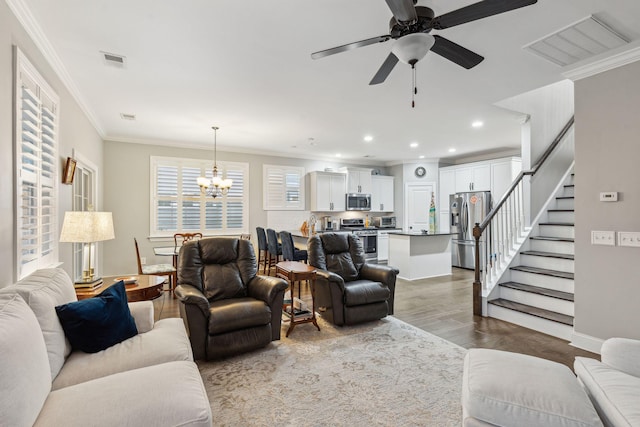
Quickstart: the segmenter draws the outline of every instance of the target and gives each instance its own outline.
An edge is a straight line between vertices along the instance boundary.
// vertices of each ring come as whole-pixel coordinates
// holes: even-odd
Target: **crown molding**
[[[100,136],[104,139],[105,133],[99,121],[93,111],[89,106],[73,81],[67,70],[30,10],[23,0],[6,0],[7,4],[32,40],[63,84],[70,93],[95,129]]]
[[[563,76],[573,81],[579,80],[588,77],[622,66],[635,62],[640,60],[640,41],[635,41],[608,52],[605,52],[592,58],[584,60],[570,66],[566,67],[562,73]]]

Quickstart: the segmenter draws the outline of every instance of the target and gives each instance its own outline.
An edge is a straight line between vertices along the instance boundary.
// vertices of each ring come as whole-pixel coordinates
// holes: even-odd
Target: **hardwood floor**
[[[419,328],[466,348],[490,348],[527,354],[562,363],[572,368],[574,356],[585,356],[599,359],[598,355],[573,347],[563,340],[496,319],[472,315],[472,293],[473,271],[455,268],[450,276],[412,281],[398,280],[396,285],[395,304],[395,317]],[[154,301],[156,318],[179,317],[179,302],[167,292]],[[308,292],[302,299],[308,299]]]

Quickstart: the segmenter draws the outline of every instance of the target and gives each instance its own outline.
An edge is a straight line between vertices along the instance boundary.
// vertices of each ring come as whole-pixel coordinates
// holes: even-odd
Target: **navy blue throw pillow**
[[[65,333],[73,348],[88,353],[96,353],[136,335],[138,332],[133,318],[129,310],[124,282],[120,281],[107,289],[97,296],[83,300],[69,303],[55,307]]]

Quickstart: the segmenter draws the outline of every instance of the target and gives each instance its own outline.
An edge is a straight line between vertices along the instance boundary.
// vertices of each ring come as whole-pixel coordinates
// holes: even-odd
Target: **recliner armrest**
[[[602,362],[611,367],[633,376],[640,377],[640,340],[621,338],[609,338],[603,344],[601,350],[601,358]]]
[[[389,266],[373,264],[364,264],[360,271],[360,278],[364,279],[378,282],[387,283],[391,280],[394,280],[399,272],[397,268]]]
[[[205,318],[209,318],[209,302],[203,293],[197,288],[193,286],[189,285],[178,285],[175,289],[175,296],[183,303],[197,306],[201,310],[205,317]]]
[[[138,333],[144,333],[149,331],[153,329],[154,325],[154,309],[152,301],[140,301],[134,302],[127,303],[131,314],[134,319]]]
[[[278,292],[283,291],[288,287],[286,280],[277,277],[257,275],[250,280],[247,286],[249,296],[263,301],[270,306],[272,306]]]
[[[344,282],[343,278],[339,275],[335,273],[328,271],[329,270],[316,269],[316,272],[318,279],[323,279],[329,282],[337,285],[342,290],[344,290]]]

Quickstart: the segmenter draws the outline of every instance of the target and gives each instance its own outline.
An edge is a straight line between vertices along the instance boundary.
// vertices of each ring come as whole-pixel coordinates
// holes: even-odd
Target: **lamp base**
[[[81,288],[96,288],[102,285],[104,283],[103,282],[102,278],[95,278],[91,280],[85,280],[77,281],[73,284],[76,289]]]

